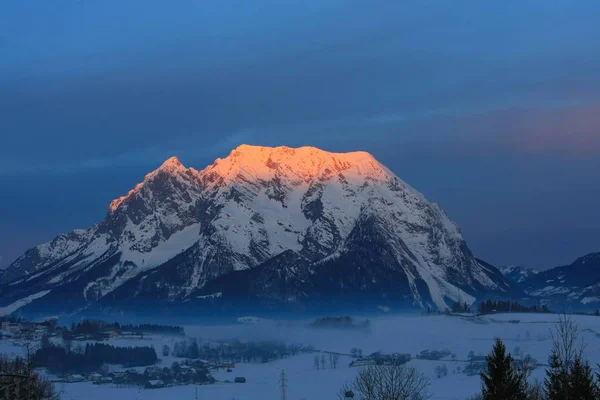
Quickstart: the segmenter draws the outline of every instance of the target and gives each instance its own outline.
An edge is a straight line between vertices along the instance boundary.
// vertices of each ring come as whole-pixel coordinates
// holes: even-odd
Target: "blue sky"
[[[86,227],[104,218],[110,200],[123,194],[170,155],[177,155],[186,165],[202,168],[241,143],[290,146],[311,145],[334,151],[366,150],[442,207],[458,223],[476,255],[496,264],[514,263],[541,268],[568,263],[578,256],[600,249],[600,91],[600,54],[598,50],[600,3],[593,1],[521,1],[493,6],[479,1],[409,1],[265,0],[245,1],[53,0],[5,0],[0,18],[0,256],[0,266],[5,266],[27,248],[74,228]]]

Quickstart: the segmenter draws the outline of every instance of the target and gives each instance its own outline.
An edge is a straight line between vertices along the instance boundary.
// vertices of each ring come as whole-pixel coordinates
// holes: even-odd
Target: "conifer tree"
[[[197,340],[193,340],[190,346],[189,351],[189,355],[188,353],[189,358],[194,359],[195,359],[199,358],[200,354],[199,347],[196,341]]]
[[[569,386],[570,391],[569,392],[571,399],[584,400],[594,400],[598,399],[598,387],[596,383],[590,366],[588,362],[583,360],[579,357],[576,357],[570,369]]]
[[[546,370],[546,377],[544,381],[545,391],[547,400],[565,400],[568,398],[569,382],[569,378],[563,367],[562,363],[556,351],[553,352],[549,360],[549,369]]]
[[[521,375],[512,367],[513,360],[510,354],[506,354],[506,347],[500,339],[497,339],[492,352],[486,357],[487,363],[487,371],[481,373],[481,378],[483,382],[482,393],[483,400],[526,400],[526,386]]]

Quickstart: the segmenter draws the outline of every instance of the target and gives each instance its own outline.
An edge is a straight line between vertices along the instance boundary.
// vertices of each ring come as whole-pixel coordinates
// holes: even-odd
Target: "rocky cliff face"
[[[470,302],[485,292],[506,292],[511,286],[498,271],[475,260],[456,226],[440,208],[403,182],[367,152],[331,153],[314,148],[263,147],[243,145],[201,171],[185,167],[175,158],[169,159],[126,195],[113,201],[104,220],[90,229],[74,231],[30,250],[12,264],[0,278],[0,304],[7,305],[47,291],[44,296],[33,299],[25,309],[34,309],[36,304],[56,304],[70,311],[97,304],[118,308],[143,299],[169,304],[201,303],[212,308],[232,297],[302,305],[333,296],[350,299],[366,296],[377,301],[399,302],[413,306],[446,308],[455,301]]]

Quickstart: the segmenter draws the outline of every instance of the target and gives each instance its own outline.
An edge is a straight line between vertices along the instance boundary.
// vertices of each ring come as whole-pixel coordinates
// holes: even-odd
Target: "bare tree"
[[[338,365],[340,356],[338,355],[340,354],[333,354],[332,360],[332,368],[336,369]]]
[[[362,349],[354,347],[351,350],[351,356],[355,358],[359,358],[362,357]]]
[[[314,360],[314,365],[317,370],[321,369],[320,368],[320,360],[319,355],[315,355]]]
[[[337,368],[338,363],[340,358],[339,354],[331,353],[329,353],[329,360],[330,368],[334,369]]]
[[[326,358],[324,354],[323,353],[320,357],[320,363],[321,369],[325,369],[325,366]]]
[[[24,359],[19,358],[13,359],[9,359],[0,357],[0,398],[4,399],[25,400],[35,399],[38,400],[58,400],[58,396],[51,381],[44,377],[37,374],[33,369],[31,363]]]
[[[536,368],[537,364],[537,360],[533,358],[529,353],[522,358],[520,366],[520,371],[522,376],[524,380],[524,382],[527,382],[533,370]]]
[[[520,346],[515,346],[515,348],[513,350],[513,355],[519,357],[523,356],[522,355],[522,351]]]
[[[435,372],[438,379],[444,377],[448,375],[448,369],[445,363],[444,365],[439,365],[435,368]]]
[[[360,370],[354,381],[344,386],[340,391],[339,399],[344,399],[343,395],[350,392],[355,394],[357,400],[424,400],[430,397],[428,390],[430,384],[429,379],[411,367],[404,365],[372,365]]]
[[[543,400],[545,399],[544,394],[543,387],[540,381],[536,379],[533,383],[528,383],[526,391],[527,395],[527,400]]]
[[[563,372],[567,373],[574,360],[578,358],[582,359],[585,349],[585,345],[583,341],[580,337],[579,327],[570,316],[564,313],[559,315],[559,320],[556,325],[551,331],[552,347],[552,352],[556,354],[563,368]]]

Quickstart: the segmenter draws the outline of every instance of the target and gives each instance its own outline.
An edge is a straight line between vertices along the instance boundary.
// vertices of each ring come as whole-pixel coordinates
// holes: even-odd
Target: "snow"
[[[584,297],[581,301],[582,304],[586,304],[600,302],[600,298],[598,297]]]
[[[572,289],[564,287],[547,286],[543,288],[529,293],[533,296],[541,296],[539,297],[561,294],[566,294],[571,293]]]
[[[197,296],[198,299],[211,299],[220,298],[222,295],[221,291],[213,294]]]
[[[92,301],[113,291],[128,280],[159,266],[197,243],[199,250],[186,282],[175,295],[188,295],[215,275],[254,267],[287,250],[315,252],[319,258],[330,260],[346,252],[345,243],[359,219],[373,218],[387,237],[394,256],[405,272],[417,304],[422,304],[416,282],[420,279],[426,282],[435,305],[444,310],[453,301],[473,303],[474,299],[467,291],[457,288],[478,284],[490,289],[503,289],[489,277],[488,271],[462,250],[463,239],[459,230],[438,205],[427,201],[423,195],[406,184],[367,152],[331,153],[312,147],[267,147],[243,145],[201,171],[185,167],[174,156],[148,175],[126,195],[112,202],[107,219],[116,216],[127,225],[118,237],[97,233],[99,225],[73,234],[81,239],[65,243],[65,235],[40,248],[47,257],[34,276],[48,272],[44,267],[50,261],[65,257],[50,267],[61,272],[48,279],[47,284],[53,285],[79,278],[76,273],[90,269],[121,251],[120,261],[107,268],[107,275],[82,284],[84,298]],[[212,220],[199,222],[195,206],[198,200],[209,203],[211,208],[218,211]],[[322,217],[313,221],[305,215],[305,205],[318,200],[322,203]],[[154,193],[151,183],[160,177],[161,197]],[[140,202],[144,206],[133,215],[127,213],[129,207]],[[215,261],[214,254],[224,254],[224,260]]]
[[[533,275],[538,275],[539,271],[534,269],[530,269],[519,266],[512,265],[504,266],[497,267],[504,276],[516,278],[516,283],[522,283],[526,280]],[[518,274],[518,278],[513,275]]]
[[[171,235],[168,240],[161,242],[149,252],[142,252],[130,249],[131,247],[122,251],[120,264],[114,265],[111,271],[111,275],[92,282],[84,289],[84,296],[87,296],[87,291],[94,285],[99,291],[100,295],[104,295],[114,290],[123,284],[128,280],[142,272],[160,265],[169,260],[179,253],[186,250],[199,240],[200,223],[196,223],[188,226],[178,232]],[[123,271],[121,267],[125,262],[132,262],[136,266],[131,266]],[[135,225],[128,225],[138,238],[140,233],[134,230]]]
[[[206,341],[238,338],[242,340],[280,340],[314,346],[318,350],[342,353],[338,369],[316,370],[313,366],[314,354],[306,354],[263,364],[237,364],[233,372],[215,371],[213,375],[219,382],[213,385],[197,386],[184,386],[152,390],[132,388],[118,388],[113,385],[94,385],[83,383],[59,385],[65,400],[143,399],[154,400],[170,398],[194,399],[197,387],[199,397],[214,400],[229,400],[236,398],[243,400],[277,399],[280,395],[278,379],[282,369],[286,371],[288,379],[288,399],[335,399],[340,387],[355,376],[359,368],[349,368],[350,358],[346,355],[352,347],[362,348],[365,355],[376,351],[413,354],[413,360],[408,364],[428,377],[431,382],[430,391],[434,400],[464,400],[480,391],[480,377],[457,373],[456,368],[465,368],[468,353],[472,351],[477,355],[485,355],[490,351],[496,337],[501,337],[510,353],[518,346],[526,354],[530,354],[540,362],[545,363],[551,350],[550,331],[559,318],[556,314],[497,314],[478,318],[442,316],[405,316],[391,315],[371,319],[371,331],[346,331],[308,328],[309,321],[279,321],[248,317],[252,323],[222,326],[186,326],[186,334]],[[596,336],[600,323],[598,317],[576,315],[572,317],[579,326],[583,338],[588,345],[587,356],[593,366],[600,361],[600,339]],[[456,355],[456,361],[439,361],[419,360],[414,358],[421,350],[447,349]],[[138,345],[151,343],[159,350],[164,343],[171,346],[175,338],[157,337],[150,340],[138,341]],[[449,375],[438,379],[435,375],[435,367],[444,364],[448,367]],[[531,378],[543,380],[545,367],[537,367]],[[237,376],[247,377],[247,384],[224,383],[225,379],[232,381]],[[111,340],[116,345],[135,345],[133,340]],[[170,365],[176,358],[163,358],[161,365]]]
[[[0,316],[4,316],[12,313],[22,307],[30,303],[35,300],[40,298],[50,293],[50,290],[46,290],[31,295],[16,301],[6,306],[0,308]]]

